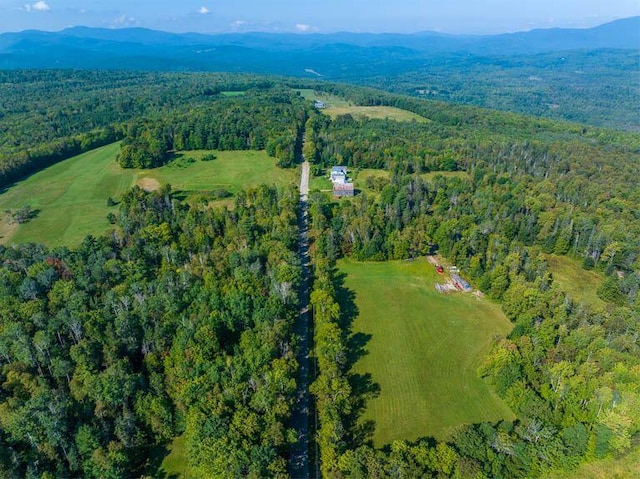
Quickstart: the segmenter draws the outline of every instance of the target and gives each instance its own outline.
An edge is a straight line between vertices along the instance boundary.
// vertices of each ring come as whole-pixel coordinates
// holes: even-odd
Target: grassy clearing
[[[469,178],[469,174],[465,171],[434,171],[432,172],[424,173],[420,175],[423,179],[430,181],[434,181],[432,180],[437,176],[442,176],[446,178],[456,178],[465,179]]]
[[[352,329],[365,351],[353,366],[353,373],[366,377],[370,373],[371,380],[380,386],[379,396],[369,400],[360,421],[375,421],[374,442],[378,447],[397,439],[413,440],[424,435],[444,439],[459,425],[482,421],[494,421],[514,418],[511,411],[477,374],[477,369],[481,364],[495,335],[506,336],[512,326],[497,305],[473,295],[460,293],[441,295],[435,289],[435,283],[443,279],[425,259],[376,263],[362,263],[345,260],[339,262],[338,269],[345,275],[340,304],[345,312],[350,310],[348,297],[352,294],[356,312]]]
[[[220,92],[220,95],[227,97],[232,97],[243,96],[247,93],[244,91],[224,91]]]
[[[546,255],[545,258],[548,263],[554,279],[562,291],[566,292],[575,301],[584,303],[597,308],[604,308],[606,303],[597,296],[597,290],[603,282],[604,278],[599,272],[584,270],[581,265],[577,260],[564,256],[552,255]]]
[[[350,181],[353,181],[357,194],[363,193],[367,193],[375,195],[379,195],[379,193],[371,188],[367,187],[366,181],[368,177],[381,177],[387,179],[390,177],[390,173],[386,170],[374,169],[365,169],[353,170],[349,169],[348,172]],[[329,175],[327,168],[321,176],[311,176],[310,181],[310,191],[319,190],[331,194],[333,187],[328,175]]]
[[[65,245],[72,246],[77,244],[88,234],[98,235],[112,228],[107,219],[108,213],[117,211],[117,206],[107,207],[107,199],[111,197],[116,199],[136,183],[147,189],[155,189],[167,183],[171,184],[174,190],[182,191],[187,196],[199,194],[216,194],[223,190],[233,195],[242,189],[263,184],[282,186],[297,184],[299,173],[297,169],[278,169],[274,161],[263,151],[247,151],[215,152],[216,159],[211,161],[200,161],[203,155],[210,152],[199,151],[179,153],[175,161],[161,168],[147,170],[121,169],[115,161],[120,145],[115,143],[63,161],[35,174],[0,193],[0,242],[7,243],[41,242],[51,246]],[[29,222],[19,225],[11,222],[7,210],[14,211],[26,205],[37,211],[37,216]],[[213,201],[212,204],[228,204],[229,199]]]
[[[132,170],[122,170],[114,161],[120,145],[115,143],[80,155],[47,168],[12,186],[0,194],[0,211],[13,210],[28,204],[34,209],[39,211],[36,218],[15,228],[1,240],[6,243],[42,242],[52,246],[77,244],[88,234],[102,233],[110,227],[106,215],[117,208],[107,206],[107,198],[120,195],[134,184],[136,173]]]
[[[218,151],[214,152],[216,159],[211,161],[200,161],[203,155],[212,152],[206,151],[200,151],[178,152],[176,160],[164,167],[137,172],[139,179],[152,178],[163,184],[170,183],[173,189],[186,192],[203,192],[223,189],[235,194],[244,189],[262,184],[281,186],[297,184],[299,173],[298,169],[281,169],[276,167],[275,160],[264,151]],[[190,163],[189,158],[196,160]]]
[[[316,92],[310,89],[297,90],[306,100],[320,100],[326,103],[326,108],[321,111],[334,118],[340,115],[349,114],[355,117],[365,117],[375,119],[389,119],[399,121],[405,121],[430,122],[431,120],[409,111],[394,107],[384,106],[357,106],[350,102],[340,97],[324,92]]]
[[[580,466],[578,469],[568,472],[556,472],[545,475],[543,479],[636,479],[640,477],[640,446],[629,453],[621,457],[602,460]]]
[[[159,470],[155,477],[175,479],[193,479],[195,477],[190,470],[187,460],[186,444],[183,435],[174,439],[172,443],[168,447],[169,453],[163,460]]]
[[[429,120],[412,112],[394,107],[386,106],[357,106],[353,105],[345,107],[338,107],[328,106],[324,112],[334,118],[340,115],[350,114],[355,117],[364,117],[374,119],[387,119],[399,121],[406,121],[429,122]]]

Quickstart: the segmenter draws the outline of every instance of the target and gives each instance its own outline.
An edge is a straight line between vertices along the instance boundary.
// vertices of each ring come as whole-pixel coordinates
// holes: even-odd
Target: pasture
[[[343,277],[343,283],[339,288],[341,305],[344,311],[355,311],[351,329],[362,350],[355,359],[352,373],[362,378],[370,377],[371,381],[379,386],[379,395],[368,400],[359,422],[373,421],[374,427],[372,438],[377,447],[399,439],[414,440],[422,436],[432,436],[443,440],[461,424],[514,418],[513,413],[476,373],[496,336],[507,336],[512,326],[496,304],[469,294],[457,293],[442,295],[435,290],[435,283],[443,279],[424,258],[413,261],[369,262],[339,261],[338,268]]]
[[[326,103],[326,108],[320,111],[334,118],[340,115],[349,114],[355,117],[364,117],[374,119],[389,119],[399,121],[407,121],[430,122],[431,120],[409,111],[394,107],[386,106],[358,106],[340,97],[324,92],[318,92],[308,89],[301,89],[297,91],[307,100],[320,100]]]
[[[190,193],[197,193],[224,190],[234,194],[244,189],[262,184],[281,186],[296,185],[299,181],[299,169],[281,169],[276,166],[276,160],[272,158],[264,151],[244,150],[240,151],[214,151],[216,160],[202,161],[202,156],[212,152],[206,151],[198,151],[178,152],[176,160],[163,167],[149,170],[138,170],[138,179],[151,178],[162,184],[170,183],[174,190]]]
[[[100,234],[110,227],[107,217],[108,212],[115,212],[118,208],[106,206],[108,197],[117,197],[135,184],[136,170],[123,170],[114,162],[119,149],[119,142],[74,157],[51,166],[11,186],[0,194],[0,207],[6,223],[7,217],[6,210],[13,210],[28,205],[37,212],[37,216],[28,222],[19,225],[13,224],[11,230],[7,231],[0,240],[4,243],[40,242],[52,246],[78,244],[87,234]]]
[[[160,168],[145,170],[121,169],[115,160],[119,150],[119,143],[115,143],[60,162],[33,175],[9,187],[0,193],[0,242],[6,244],[32,242],[44,243],[49,246],[76,245],[88,234],[99,235],[112,228],[107,219],[108,213],[117,213],[117,206],[107,206],[109,196],[117,201],[121,194],[136,184],[150,190],[168,183],[184,196],[200,195],[212,199],[219,198],[221,193],[232,195],[244,189],[264,184],[281,186],[298,184],[299,169],[283,169],[277,168],[275,159],[269,157],[265,151],[215,151],[215,160],[201,161],[207,151],[178,152],[174,161]],[[35,217],[26,223],[16,224],[7,211],[14,212],[27,204],[33,209]],[[228,204],[228,200],[217,200],[212,204]]]

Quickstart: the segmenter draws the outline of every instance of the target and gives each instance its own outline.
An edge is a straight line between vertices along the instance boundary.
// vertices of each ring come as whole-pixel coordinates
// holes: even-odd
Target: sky
[[[590,27],[621,18],[640,15],[640,0],[359,0],[93,0],[0,0],[0,32],[12,32],[33,29],[55,31],[78,25],[107,28],[142,27],[175,32],[199,32],[206,33],[260,31],[309,33],[314,32],[327,33],[339,31],[366,32],[400,32],[435,31],[450,33],[488,34],[557,27],[581,28]]]

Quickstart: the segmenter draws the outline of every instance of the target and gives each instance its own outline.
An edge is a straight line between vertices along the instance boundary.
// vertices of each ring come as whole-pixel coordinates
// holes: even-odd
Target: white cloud
[[[231,28],[235,31],[239,30],[248,25],[248,22],[247,22],[243,20],[234,20],[230,25]]]
[[[295,30],[298,32],[304,33],[313,32],[318,32],[318,28],[314,26],[306,24],[299,23],[295,25]]]
[[[129,16],[122,14],[121,15],[112,20],[112,26],[116,27],[121,26],[127,26],[136,25],[140,22],[133,17]]]
[[[204,6],[202,6],[198,11],[198,13],[205,15],[211,13],[211,11],[207,8]]]
[[[27,12],[36,11],[42,12],[51,10],[51,8],[45,1],[41,0],[31,4],[25,4],[24,8]]]

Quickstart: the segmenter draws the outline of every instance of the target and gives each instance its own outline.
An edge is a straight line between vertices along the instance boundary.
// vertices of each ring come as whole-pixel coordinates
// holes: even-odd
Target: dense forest
[[[278,80],[245,75],[211,74],[182,74],[71,71],[0,71],[0,187],[71,156],[121,139],[131,133],[129,123],[139,124],[152,118],[160,118],[169,113],[176,114],[189,112],[192,107],[202,108],[221,99],[221,92],[246,90],[250,88],[258,90],[271,88]]]
[[[296,362],[290,329],[297,310],[296,286],[301,276],[295,252],[297,246],[296,191],[277,191],[265,187],[237,196],[234,210],[213,210],[204,205],[187,206],[172,198],[169,188],[150,195],[136,188],[123,198],[116,231],[108,237],[88,238],[74,251],[29,245],[0,249],[0,385],[0,476],[8,478],[85,477],[94,479],[144,477],[151,449],[184,432],[191,467],[203,477],[262,477],[282,474],[287,470],[283,453],[292,438],[287,428],[295,382]]]
[[[269,155],[277,159],[279,166],[292,166],[301,147],[301,131],[306,119],[308,105],[304,105],[301,98],[289,89],[284,91],[253,92],[221,99],[213,103],[208,108],[196,107],[185,113],[164,116],[153,121],[142,122],[129,124],[122,145],[118,161],[122,167],[148,168],[160,166],[170,159],[169,151],[182,150],[261,150],[266,149]]]
[[[568,134],[579,134],[603,143],[615,141],[622,135],[625,143],[637,141],[618,132],[507,113],[489,112],[480,108],[452,105],[391,94],[369,88],[346,86],[321,81],[248,75],[203,73],[199,74],[68,71],[0,71],[0,186],[5,186],[18,179],[71,156],[121,139],[154,153],[132,159],[132,163],[155,164],[164,162],[171,148],[211,146],[223,149],[235,149],[248,144],[249,148],[264,147],[286,164],[291,161],[292,153],[300,145],[291,145],[293,122],[304,121],[303,107],[287,88],[311,88],[337,94],[360,106],[389,105],[409,110],[426,117],[444,128],[464,124],[502,132],[509,138],[529,139],[533,134],[563,138]],[[232,122],[225,121],[226,132],[219,128],[225,116],[217,114],[228,106],[236,111],[237,119]],[[228,92],[248,92],[251,99],[225,97]],[[259,120],[275,108],[276,115],[269,118],[268,127],[261,126]],[[484,135],[475,135],[471,132],[464,137],[482,140]],[[615,101],[608,93],[601,97]]]
[[[640,83],[637,79],[637,50],[599,49],[555,52],[532,55],[451,55],[413,64],[411,68],[385,74],[373,71],[366,75],[351,73],[335,79],[410,95],[458,104],[472,105],[598,126],[640,131]]]
[[[501,478],[528,477],[627,451],[636,444],[640,433],[640,244],[640,135],[408,97],[364,88],[322,82],[224,75],[4,72],[2,89],[24,77],[23,96],[2,96],[6,112],[1,119],[0,185],[80,150],[121,138],[121,165],[147,168],[170,160],[174,149],[265,149],[284,167],[297,162],[305,131],[304,153],[316,174],[335,164],[384,170],[389,174],[369,181],[370,192],[336,202],[316,190],[309,197],[313,280],[311,297],[318,373],[311,388],[319,421],[316,437],[324,477],[442,477]],[[288,424],[294,401],[297,343],[290,330],[299,309],[298,291],[303,279],[298,257],[298,191],[263,187],[238,194],[230,207],[213,207],[205,201],[181,202],[166,187],[152,194],[135,187],[121,198],[112,234],[88,238],[76,249],[50,249],[34,244],[0,247],[0,474],[4,477],[75,477],[120,478],[150,476],[152,450],[183,434],[190,466],[199,477],[286,477],[287,450],[295,440]],[[507,338],[497,338],[479,371],[517,416],[516,421],[463,425],[445,442],[426,437],[374,448],[357,416],[368,398],[353,381],[347,358],[352,336],[337,297],[335,263],[340,257],[376,261],[411,258],[436,252],[458,265],[478,288],[500,304],[515,328]],[[293,89],[312,88],[341,96],[355,104],[396,106],[425,117],[424,123],[323,115]],[[547,260],[549,254],[571,257],[584,269],[596,270],[606,278],[597,293],[605,306],[588,305],[560,290]],[[106,105],[101,115],[79,106],[90,99]],[[29,135],[38,123],[49,125],[59,117],[62,129],[43,128]],[[59,96],[45,93],[49,82],[61,89]],[[432,174],[459,170],[456,176]]]

